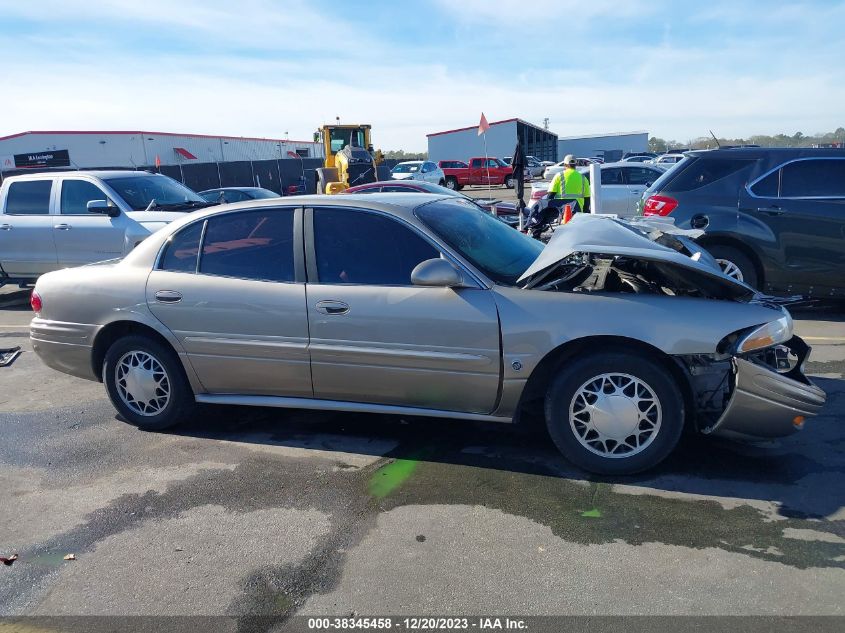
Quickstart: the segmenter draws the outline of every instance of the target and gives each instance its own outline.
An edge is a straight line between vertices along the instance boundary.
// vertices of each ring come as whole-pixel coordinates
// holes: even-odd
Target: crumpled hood
[[[402,172],[398,173],[391,173],[391,179],[400,180],[409,179],[413,179],[414,175],[419,172]]]
[[[753,296],[755,292],[752,288],[722,273],[714,263],[713,259],[703,248],[695,246],[690,239],[699,236],[702,231],[689,231],[678,229],[671,220],[656,220],[649,218],[622,220],[606,216],[587,214],[576,214],[569,223],[555,230],[548,244],[516,283],[531,288],[531,283],[522,283],[556,265],[567,257],[577,253],[630,257],[667,264],[687,270],[693,276],[705,276],[708,282],[722,285],[726,294],[736,298]],[[695,249],[692,257],[656,242],[664,234],[680,238],[685,246],[693,245]]]

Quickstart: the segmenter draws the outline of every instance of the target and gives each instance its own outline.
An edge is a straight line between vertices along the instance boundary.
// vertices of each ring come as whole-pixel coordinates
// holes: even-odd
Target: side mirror
[[[120,212],[119,208],[110,203],[110,201],[104,200],[89,200],[86,205],[88,213],[103,214],[113,218],[119,216]]]
[[[449,261],[441,258],[433,258],[419,263],[413,270],[411,274],[411,281],[413,285],[427,287],[457,287],[463,285],[463,277],[460,271]]]

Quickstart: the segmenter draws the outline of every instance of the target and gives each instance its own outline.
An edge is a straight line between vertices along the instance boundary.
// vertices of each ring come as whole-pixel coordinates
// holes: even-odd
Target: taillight
[[[36,313],[40,313],[43,306],[42,299],[38,293],[33,290],[31,294],[30,301],[30,305],[32,310]]]
[[[645,203],[643,209],[643,216],[650,216],[655,215],[662,216],[668,216],[678,205],[678,201],[670,197],[658,195],[653,195],[648,198]]]

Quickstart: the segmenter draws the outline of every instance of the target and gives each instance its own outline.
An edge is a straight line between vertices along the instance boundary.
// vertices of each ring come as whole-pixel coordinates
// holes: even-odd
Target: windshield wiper
[[[194,209],[206,207],[211,205],[211,203],[204,201],[185,201],[183,202],[168,203],[160,204],[156,204],[157,208],[165,210]]]

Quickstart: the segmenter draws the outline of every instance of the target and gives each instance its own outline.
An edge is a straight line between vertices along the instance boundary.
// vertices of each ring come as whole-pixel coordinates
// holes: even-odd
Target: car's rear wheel
[[[456,178],[451,176],[446,178],[445,185],[448,188],[452,190],[458,190],[459,186]]]
[[[675,448],[683,430],[684,407],[677,385],[669,372],[647,355],[633,352],[601,352],[567,362],[554,380],[546,396],[545,409],[547,428],[555,444],[567,459],[580,468],[593,473],[612,475],[634,474],[657,465]]]
[[[504,186],[509,189],[515,188],[514,187],[514,179],[512,175],[509,175],[505,177],[504,182]]]
[[[194,397],[187,379],[175,353],[164,345],[153,339],[142,335],[131,335],[118,339],[109,349],[104,358],[103,376],[109,398],[122,417],[132,424],[146,430],[156,430],[168,428],[178,423],[191,413],[194,403]]]
[[[745,283],[757,289],[759,280],[756,268],[750,258],[741,251],[733,247],[722,245],[713,245],[706,248],[715,259],[724,273],[729,276]]]

